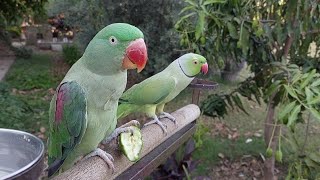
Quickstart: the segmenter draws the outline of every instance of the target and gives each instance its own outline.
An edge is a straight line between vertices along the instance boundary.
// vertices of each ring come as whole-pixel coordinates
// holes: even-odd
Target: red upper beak
[[[206,63],[201,66],[201,71],[203,74],[207,74],[208,70],[208,64]]]
[[[144,68],[147,62],[147,50],[146,45],[143,39],[141,37],[140,39],[136,39],[136,40],[131,42],[127,48],[126,50],[126,54],[130,61],[134,64],[135,64],[138,71],[139,72],[141,72]]]

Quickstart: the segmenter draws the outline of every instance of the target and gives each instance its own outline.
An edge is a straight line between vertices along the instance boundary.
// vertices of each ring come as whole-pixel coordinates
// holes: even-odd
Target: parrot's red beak
[[[203,74],[207,74],[208,70],[208,64],[206,63],[201,66],[201,71]]]
[[[122,67],[125,69],[133,69],[137,68],[137,71],[140,72],[143,70],[147,62],[147,50],[146,45],[143,39],[141,38],[139,39],[134,40],[136,41],[132,41],[126,49],[126,54],[124,59],[123,60]]]

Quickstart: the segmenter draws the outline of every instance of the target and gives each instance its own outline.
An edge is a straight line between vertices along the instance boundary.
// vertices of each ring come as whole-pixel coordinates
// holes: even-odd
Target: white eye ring
[[[115,45],[119,42],[118,41],[114,36],[110,36],[109,40],[110,44]]]

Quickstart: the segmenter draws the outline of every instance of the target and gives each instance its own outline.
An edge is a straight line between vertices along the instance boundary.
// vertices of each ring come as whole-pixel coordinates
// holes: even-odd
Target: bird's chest
[[[165,102],[169,102],[174,99],[177,95],[189,85],[193,79],[194,78],[187,78],[184,76],[179,77],[179,75],[176,82],[176,86],[175,88],[168,96],[164,101]]]
[[[96,83],[88,88],[88,93],[89,97],[88,102],[90,106],[95,106],[96,108],[106,110],[111,109],[118,104],[118,101],[122,94],[125,89],[125,87],[127,79],[123,77],[117,77],[119,78],[114,78],[112,82],[106,82],[102,80],[98,83]]]

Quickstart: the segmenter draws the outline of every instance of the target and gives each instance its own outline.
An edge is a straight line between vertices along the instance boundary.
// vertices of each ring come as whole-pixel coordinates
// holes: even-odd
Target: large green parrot
[[[156,112],[160,114],[159,118],[163,118],[166,117],[175,122],[175,118],[168,113],[164,112],[164,108],[165,104],[175,98],[181,91],[187,87],[197,74],[201,72],[205,74],[208,72],[208,65],[206,59],[202,56],[197,54],[189,53],[180,57],[174,61],[165,69],[159,73],[145,80],[140,83],[133,86],[124,93],[121,97],[119,101],[119,105],[118,109],[117,114],[118,119],[126,116],[134,112],[140,112],[145,113],[148,117],[153,118],[153,121],[145,124],[145,126],[151,124],[155,123],[159,125],[166,134],[165,124],[161,123],[156,115]]]
[[[86,158],[97,155],[106,161],[110,168],[114,169],[112,156],[104,151],[98,148],[99,143],[110,136],[114,136],[124,131],[129,130],[124,127],[115,130],[117,122],[116,114],[119,99],[125,89],[127,81],[127,69],[133,69],[137,68],[139,73],[145,67],[147,60],[147,52],[143,34],[139,29],[131,25],[123,23],[116,23],[107,26],[97,33],[88,45],[82,57],[73,65],[57,88],[50,105],[49,117],[50,131],[48,142],[48,176],[64,171],[69,168],[80,158],[84,156]]]

